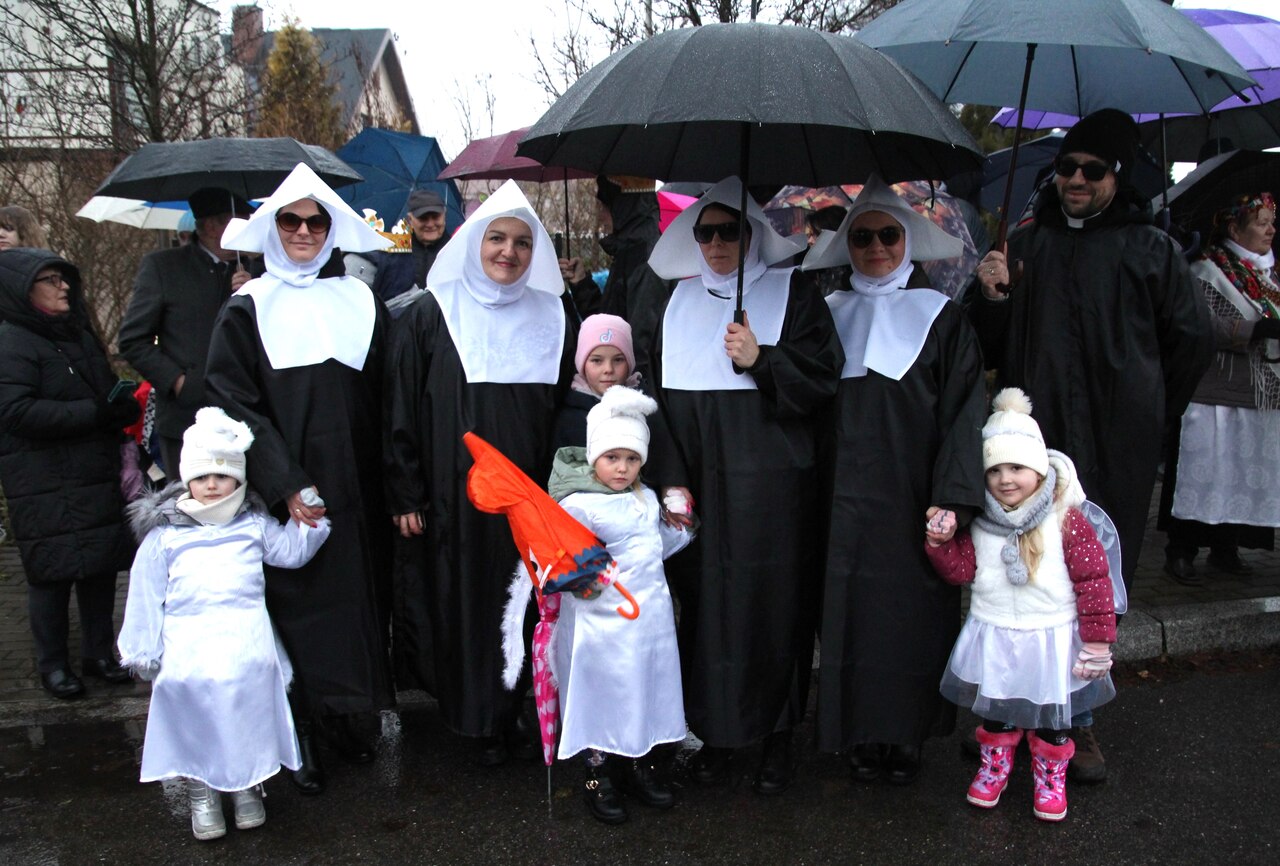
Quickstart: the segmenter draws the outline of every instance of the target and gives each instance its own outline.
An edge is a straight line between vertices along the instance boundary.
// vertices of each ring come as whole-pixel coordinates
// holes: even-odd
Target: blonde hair
[[[1044,543],[1041,524],[1037,525],[1020,536],[1018,540],[1019,557],[1027,568],[1029,583],[1033,581],[1044,554]],[[1060,471],[1057,475],[1053,497],[1055,505],[1052,516],[1060,522],[1064,509],[1059,504],[1069,482]],[[1038,493],[1045,480],[1045,476],[1041,476],[1041,482],[1036,489]]]
[[[46,233],[32,212],[21,206],[12,205],[0,207],[0,226],[18,234],[20,246],[24,247],[45,248],[47,243]]]

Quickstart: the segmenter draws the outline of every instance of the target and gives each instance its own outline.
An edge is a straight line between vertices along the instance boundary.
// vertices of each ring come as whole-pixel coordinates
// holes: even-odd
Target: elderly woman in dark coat
[[[104,348],[89,326],[78,269],[44,249],[18,248],[0,251],[0,476],[28,584],[29,611],[42,687],[57,699],[82,695],[85,686],[70,668],[67,651],[69,598],[74,585],[81,614],[83,673],[117,684],[130,679],[115,661],[112,615],[117,571],[128,567],[133,549],[123,521],[120,470],[121,428],[137,419],[138,407],[128,390],[115,389],[117,378],[109,366]]]

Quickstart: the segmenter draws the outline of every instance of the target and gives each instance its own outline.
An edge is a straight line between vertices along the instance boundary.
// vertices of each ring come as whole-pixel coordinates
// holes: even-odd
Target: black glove
[[[140,414],[140,407],[130,394],[125,393],[113,401],[105,401],[98,406],[97,419],[101,426],[117,431],[136,422]]]
[[[1250,342],[1254,342],[1266,339],[1280,339],[1280,320],[1269,318],[1264,318],[1255,322],[1250,338]]]

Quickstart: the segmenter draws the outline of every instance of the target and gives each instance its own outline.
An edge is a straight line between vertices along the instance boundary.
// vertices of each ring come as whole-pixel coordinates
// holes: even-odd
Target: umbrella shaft
[[[1037,46],[1037,43],[1028,43],[1023,79],[1019,101],[1014,141],[1010,155],[1010,162],[1001,211],[1001,218],[998,225],[994,248],[1003,252],[1005,244],[1009,219],[1009,209],[1017,163],[1018,152],[1023,126],[1023,121],[1031,71]]]

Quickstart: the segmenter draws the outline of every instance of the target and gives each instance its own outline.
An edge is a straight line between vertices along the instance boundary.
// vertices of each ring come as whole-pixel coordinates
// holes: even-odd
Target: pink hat
[[[594,348],[601,346],[611,346],[620,350],[628,363],[628,373],[635,373],[635,359],[633,350],[631,326],[621,317],[605,314],[596,314],[587,317],[580,327],[575,358],[575,367],[579,373],[583,373],[586,359]]]

